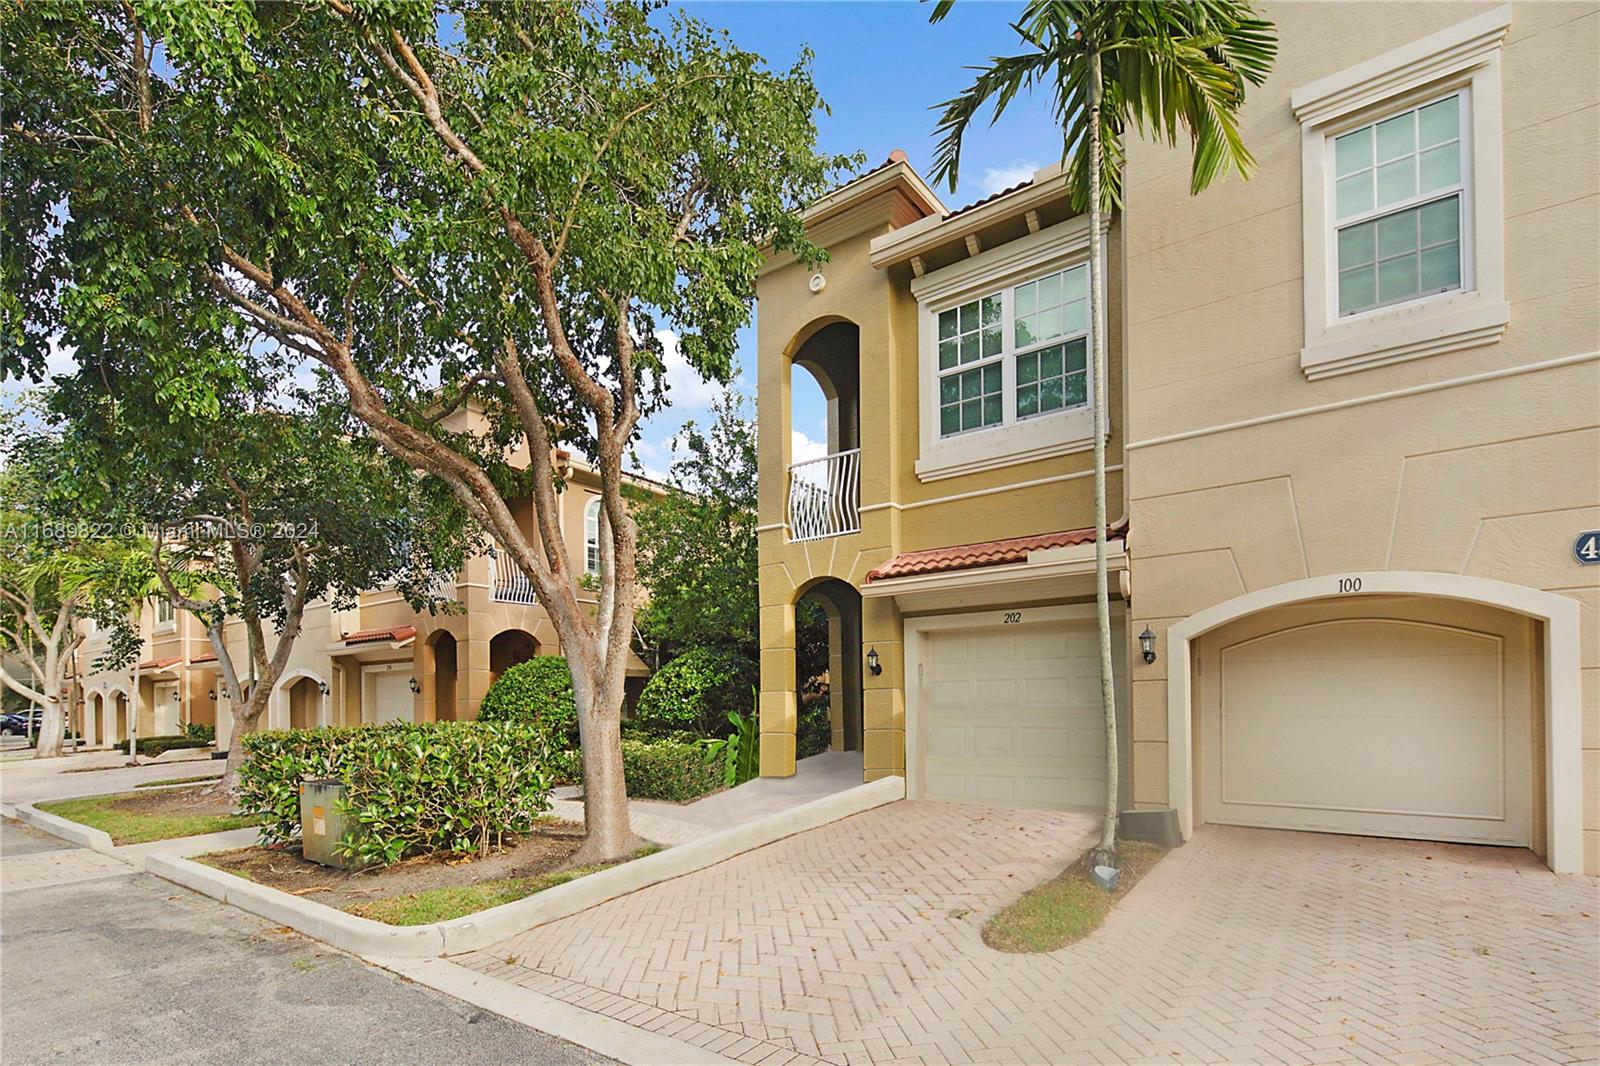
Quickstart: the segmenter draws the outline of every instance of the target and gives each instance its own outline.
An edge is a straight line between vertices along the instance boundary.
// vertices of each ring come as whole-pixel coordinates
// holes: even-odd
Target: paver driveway
[[[1342,1062],[1593,1061],[1600,1050],[1600,946],[1596,881],[1554,876],[1526,852],[1259,830],[1208,827],[1156,867],[1091,938],[1049,956],[1004,956],[981,944],[982,920],[1090,844],[1095,821],[1084,816],[907,802],[868,812],[603,905],[455,960],[480,971],[744,1061],[772,1065],[800,1062]]]

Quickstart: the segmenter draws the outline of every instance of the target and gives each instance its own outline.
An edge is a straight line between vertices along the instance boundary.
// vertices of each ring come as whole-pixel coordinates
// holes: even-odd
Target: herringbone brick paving
[[[905,802],[853,817],[624,897],[454,960],[474,969],[752,1064],[948,1063],[1249,1062],[1338,1063],[1593,1062],[1600,1056],[1600,893],[1593,878],[1556,877],[1525,851],[1208,826],[1158,865],[1092,937],[1051,955],[1004,955],[981,944],[980,929],[987,916],[1062,867],[1092,841],[1096,820],[1080,815]]]

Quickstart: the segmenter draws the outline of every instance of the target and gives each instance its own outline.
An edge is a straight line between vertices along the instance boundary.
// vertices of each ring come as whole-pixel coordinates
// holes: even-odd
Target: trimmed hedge
[[[757,678],[756,665],[747,657],[712,647],[698,647],[687,650],[658,669],[644,685],[631,723],[638,732],[655,737],[664,737],[681,731],[704,738],[727,736],[728,731],[727,712],[748,706]]]
[[[201,748],[211,745],[212,740],[184,735],[166,735],[138,738],[138,754],[150,757],[156,757],[169,750]],[[129,750],[129,742],[125,740],[113,747],[126,755]]]
[[[207,743],[213,743],[216,738],[216,730],[214,724],[190,723],[185,726],[185,735],[192,739],[197,739]]]
[[[412,854],[485,852],[507,836],[532,832],[536,819],[550,808],[550,750],[544,732],[534,723],[439,722],[418,724],[398,722],[357,727],[262,732],[243,737],[244,761],[239,774],[239,800],[242,810],[262,816],[262,836],[270,842],[288,842],[300,832],[299,789],[305,779],[336,779],[346,786],[343,809],[352,826],[343,844],[361,862],[389,864]]]
[[[706,748],[700,743],[672,741],[645,741],[623,738],[621,744],[627,795],[631,798],[684,802],[696,799],[724,786],[724,760],[720,757],[708,757]],[[576,769],[574,780],[581,783],[581,752],[567,752]]]
[[[696,799],[724,786],[724,769],[722,760],[708,760],[701,745],[670,742],[645,743],[637,741],[622,741],[622,751],[627,793],[630,798],[683,802]]]
[[[561,656],[539,656],[508,668],[492,683],[480,704],[477,720],[485,722],[537,722],[546,730],[553,748],[563,750],[577,747],[579,742],[577,711],[568,662]]]

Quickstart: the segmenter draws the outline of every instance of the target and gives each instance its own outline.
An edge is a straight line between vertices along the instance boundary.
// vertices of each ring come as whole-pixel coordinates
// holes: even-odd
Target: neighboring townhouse
[[[1261,171],[1190,196],[1188,152],[1129,139],[1125,207],[1107,231],[1111,571],[1124,806],[1176,809],[1185,834],[1206,822],[1530,847],[1558,871],[1600,873],[1600,567],[1586,568],[1578,537],[1600,527],[1599,14],[1589,5],[1270,5],[1282,42],[1275,73],[1246,103],[1242,129]],[[1102,793],[1103,740],[1093,639],[1089,435],[1082,375],[1084,218],[1069,216],[1056,172],[951,212],[898,157],[813,204],[804,219],[831,259],[816,269],[774,256],[760,279],[762,773],[794,773],[794,603],[815,594],[829,611],[835,747],[863,748],[866,778],[904,772],[912,798],[1094,808]],[[790,465],[790,374],[815,374],[829,400],[829,457]]]
[[[363,591],[348,610],[333,610],[325,600],[310,603],[289,664],[273,691],[263,729],[401,721],[471,720],[491,682],[509,667],[538,655],[561,654],[554,626],[526,577],[494,552],[469,560],[455,581],[438,590],[462,604],[460,610],[417,613],[394,588]],[[216,656],[203,627],[194,616],[160,601],[144,609],[139,623],[143,640],[136,701],[133,696],[134,670],[94,671],[93,664],[104,650],[104,634],[92,634],[82,649],[85,735],[88,743],[112,743],[127,739],[129,707],[138,706],[138,735],[171,735],[190,723],[216,726],[219,750],[228,747],[231,724]],[[564,535],[575,573],[596,573],[599,567],[600,501],[597,473],[585,462],[564,452],[558,454],[564,487],[560,494]],[[247,660],[243,625],[231,620],[227,630],[234,662],[243,667]],[[513,503],[520,525],[531,538],[535,529],[531,498]],[[630,693],[636,693],[648,670],[635,656],[629,665]],[[640,477],[629,481],[647,492],[661,487]]]
[[[1133,790],[1138,807],[1176,807],[1185,827],[1209,822],[1528,846],[1557,870],[1600,873],[1600,572],[1575,554],[1580,533],[1600,528],[1600,17],[1595,4],[1387,4],[1270,5],[1282,42],[1276,71],[1245,107],[1242,133],[1261,165],[1259,175],[1189,196],[1186,155],[1139,141],[1129,143],[1126,209],[1130,554],[1135,577],[1130,629],[1156,633],[1157,661],[1133,665]]]
[[[809,595],[821,601],[829,617],[831,714],[834,747],[862,751],[866,778],[905,773],[912,797],[1057,806],[1093,805],[1103,793],[1105,746],[1094,619],[1087,221],[1069,211],[1064,175],[1050,168],[1019,188],[950,212],[897,152],[888,162],[831,193],[805,211],[808,233],[831,257],[816,269],[784,255],[768,259],[759,282],[759,399],[762,772],[773,776],[795,772],[795,605]],[[791,464],[791,374],[813,374],[828,400],[828,456]],[[1109,279],[1109,393],[1121,393],[1120,234],[1112,224],[1105,243]],[[1111,543],[1118,659],[1125,651],[1123,544]],[[1108,458],[1112,515],[1121,514],[1121,418],[1112,418]]]

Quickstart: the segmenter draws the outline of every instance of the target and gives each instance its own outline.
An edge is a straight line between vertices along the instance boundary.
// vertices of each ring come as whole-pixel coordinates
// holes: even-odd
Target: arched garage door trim
[[[1196,777],[1193,758],[1192,669],[1193,642],[1204,634],[1237,619],[1272,608],[1306,601],[1374,595],[1414,595],[1467,601],[1505,609],[1543,622],[1545,633],[1545,766],[1548,863],[1556,873],[1579,873],[1582,868],[1582,771],[1580,691],[1580,609],[1577,601],[1561,595],[1489,579],[1430,572],[1382,571],[1339,574],[1300,580],[1251,592],[1200,611],[1168,627],[1168,757],[1169,795],[1185,838],[1192,834],[1196,799]]]

